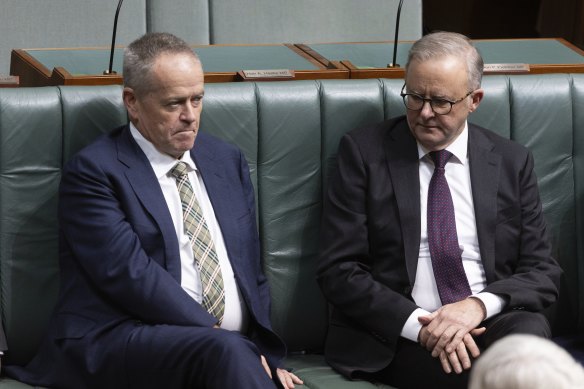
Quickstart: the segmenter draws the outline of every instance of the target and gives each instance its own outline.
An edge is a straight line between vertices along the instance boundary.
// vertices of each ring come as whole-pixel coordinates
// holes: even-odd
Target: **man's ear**
[[[133,120],[136,116],[136,109],[137,99],[135,93],[133,89],[128,87],[124,87],[123,92],[123,101],[126,108],[128,112],[128,114],[131,120]]]
[[[472,98],[469,111],[471,112],[475,111],[478,107],[484,96],[484,91],[481,87],[473,92],[471,96]]]

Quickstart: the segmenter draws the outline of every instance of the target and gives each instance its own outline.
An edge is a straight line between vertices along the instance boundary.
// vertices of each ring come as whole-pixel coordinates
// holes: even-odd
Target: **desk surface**
[[[478,40],[473,42],[483,57],[485,64],[496,63],[554,64],[584,64],[584,57],[581,52],[577,51],[556,39],[522,39],[520,40]],[[394,46],[393,42],[372,42],[370,43],[339,43],[317,44],[305,44],[310,48],[329,60],[344,61],[348,60],[360,69],[375,68],[385,68],[393,59],[393,52]],[[406,63],[408,53],[414,42],[400,42],[397,49],[396,62],[402,66]]]
[[[517,63],[533,65],[571,65],[584,67],[584,55],[582,51],[562,39],[543,39],[487,40],[477,40],[473,42],[483,57],[485,64],[510,64]],[[393,42],[365,42],[361,43],[328,43],[304,44],[299,46],[306,48],[326,60],[349,62],[358,70],[377,69],[385,69],[393,60],[393,52],[394,46]],[[399,42],[397,47],[396,62],[402,66],[406,64],[408,53],[414,42]]]
[[[402,78],[408,52],[414,42],[399,42],[397,52],[397,62],[401,67],[388,69],[387,65],[393,60],[393,42],[365,42],[361,43],[339,43],[252,45],[214,45],[193,47],[202,60],[206,82],[225,82],[242,80],[240,72],[246,70],[291,70],[296,73],[291,79],[344,78],[375,78],[379,77]],[[123,48],[116,48],[113,69],[118,74],[103,76],[103,71],[108,68],[110,50],[106,48],[70,49],[35,49],[13,50],[11,69],[11,74],[20,76],[22,86],[60,85],[90,85],[122,83],[122,66]],[[527,64],[529,73],[584,73],[584,52],[562,39],[516,39],[512,40],[478,40],[474,42],[481,53],[486,64]],[[503,69],[502,73],[511,70]]]
[[[199,55],[205,71],[214,73],[223,72],[237,72],[243,70],[258,70],[281,69],[304,70],[319,70],[318,66],[284,45],[277,45],[267,46],[213,46],[195,47],[195,52]],[[102,74],[109,66],[110,49],[100,48],[98,49],[26,49],[25,51],[48,69],[60,67],[64,68],[73,75],[85,75]],[[114,54],[113,70],[122,75],[122,68],[123,48],[115,48]]]
[[[223,82],[240,81],[244,79],[262,80],[271,79],[284,79],[295,80],[325,78],[349,78],[349,71],[341,65],[335,66],[326,66],[291,43],[264,45],[217,45],[193,46],[193,50],[197,52],[203,65],[206,82]],[[116,73],[106,75],[102,74],[109,67],[110,49],[105,47],[97,48],[16,49],[12,50],[11,67],[11,74],[20,76],[22,86],[67,85],[90,85],[123,84],[122,76],[123,48],[115,48],[112,70]],[[246,71],[261,71],[251,73]]]

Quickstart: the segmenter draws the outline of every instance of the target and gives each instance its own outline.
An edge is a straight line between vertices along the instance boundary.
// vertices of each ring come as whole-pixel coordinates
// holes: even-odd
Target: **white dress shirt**
[[[465,122],[465,127],[460,135],[445,149],[453,154],[445,167],[445,174],[450,190],[454,206],[456,226],[459,244],[462,251],[462,262],[473,296],[481,299],[485,306],[488,318],[502,311],[504,304],[504,299],[491,293],[480,293],[486,286],[486,279],[480,254],[472,194],[468,154],[468,126]],[[402,330],[401,336],[416,342],[422,325],[418,322],[418,317],[426,315],[436,310],[442,306],[433,272],[428,243],[427,226],[427,205],[429,184],[434,171],[434,165],[426,149],[418,142],[420,191],[421,227],[421,235],[419,255],[416,276],[412,296],[419,308],[411,314]]]
[[[157,150],[131,123],[130,125],[131,134],[147,157],[157,178],[165,198],[175,229],[179,244],[181,265],[181,286],[189,295],[199,303],[202,303],[202,285],[189,238],[184,231],[182,206],[175,178],[169,172],[178,161],[174,158]],[[189,178],[195,195],[201,208],[214,243],[215,249],[219,259],[225,290],[225,310],[221,328],[244,332],[247,326],[247,315],[246,306],[239,291],[220,228],[202,178],[189,152],[185,152],[180,160],[187,165]]]

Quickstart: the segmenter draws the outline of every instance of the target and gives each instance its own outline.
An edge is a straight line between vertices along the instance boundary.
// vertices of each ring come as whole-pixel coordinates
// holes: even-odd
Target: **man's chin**
[[[176,142],[169,147],[169,152],[166,153],[175,157],[180,158],[184,153],[189,151],[193,148],[195,139],[191,139],[193,140],[189,140],[181,142]]]
[[[434,131],[416,132],[415,136],[418,142],[427,149],[431,151],[438,150],[444,148],[445,140],[443,136],[436,130]]]

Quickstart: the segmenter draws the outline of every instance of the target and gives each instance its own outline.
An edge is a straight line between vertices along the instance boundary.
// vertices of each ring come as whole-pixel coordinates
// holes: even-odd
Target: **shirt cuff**
[[[418,309],[414,310],[407,320],[402,329],[400,336],[412,341],[418,344],[418,336],[420,331],[422,327],[421,323],[418,321],[418,317],[428,315],[431,313],[421,308],[416,308]]]
[[[502,312],[505,307],[506,303],[505,299],[495,294],[487,292],[482,292],[472,296],[472,297],[480,299],[483,303],[485,307],[486,311],[486,315],[485,320],[490,318]]]

